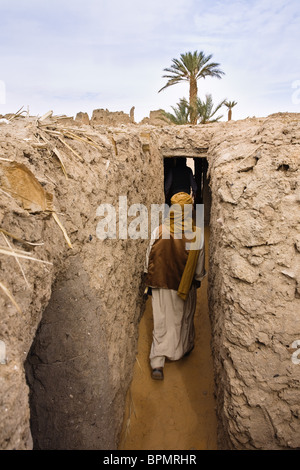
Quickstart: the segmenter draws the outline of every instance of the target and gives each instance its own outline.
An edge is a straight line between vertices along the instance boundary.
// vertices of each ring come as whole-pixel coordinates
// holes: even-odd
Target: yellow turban
[[[171,199],[171,206],[168,217],[165,220],[164,225],[169,229],[171,233],[182,234],[185,232],[187,234],[194,230],[194,224],[192,216],[193,205],[193,201],[190,195],[184,192],[179,192],[174,195]],[[184,206],[190,206],[189,210],[185,210]]]
[[[182,206],[194,203],[193,202],[192,197],[188,194],[184,192],[179,192],[172,196],[171,200],[171,204],[174,205],[174,204],[178,204],[181,206]]]

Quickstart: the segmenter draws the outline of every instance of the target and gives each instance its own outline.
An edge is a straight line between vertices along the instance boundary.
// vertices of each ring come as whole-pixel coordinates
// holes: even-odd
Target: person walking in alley
[[[172,196],[169,214],[162,224],[154,230],[147,250],[145,266],[146,278],[146,285],[151,287],[154,328],[150,356],[151,374],[153,379],[160,380],[164,378],[163,370],[166,357],[170,360],[177,360],[188,354],[194,348],[194,317],[196,306],[196,290],[200,285],[202,280],[206,274],[204,264],[204,230],[195,226],[192,216],[193,201],[191,196],[183,191]]]

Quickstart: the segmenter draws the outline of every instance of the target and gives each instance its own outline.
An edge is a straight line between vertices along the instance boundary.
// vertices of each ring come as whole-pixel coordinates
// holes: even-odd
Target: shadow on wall
[[[101,312],[100,302],[96,292],[91,289],[87,273],[83,269],[78,255],[72,261],[67,272],[59,276],[54,285],[50,302],[45,310],[34,341],[28,355],[25,367],[30,394],[31,430],[35,450],[83,449],[113,449],[116,445],[116,435],[118,428],[118,420],[115,415],[115,404],[118,394],[111,384],[108,367],[107,348],[99,319]]]

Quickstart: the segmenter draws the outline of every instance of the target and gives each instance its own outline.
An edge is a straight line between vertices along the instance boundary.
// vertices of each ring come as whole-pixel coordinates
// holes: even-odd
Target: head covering
[[[164,222],[165,227],[172,233],[176,233],[176,235],[182,234],[186,234],[187,237],[190,238],[190,233],[194,231],[193,210],[193,201],[190,195],[184,192],[180,192],[171,197],[171,206],[169,210],[169,213]]]
[[[186,165],[186,157],[177,157],[176,160],[176,166],[179,167],[185,167]]]
[[[186,235],[195,232],[195,225],[192,217],[193,201],[190,195],[183,192],[175,194],[171,199],[170,220],[170,233],[181,233]],[[186,300],[193,280],[196,267],[199,255],[199,250],[189,250],[189,254],[181,280],[180,284],[177,291],[178,296],[184,300]]]
[[[177,289],[177,294],[182,300],[186,300],[192,283],[200,251],[198,248],[189,249],[187,259],[185,254],[187,249],[186,242],[193,243],[199,234],[200,228],[196,228],[192,217],[193,201],[190,195],[184,192],[181,192],[174,195],[171,199],[171,207],[168,215],[162,225],[159,238],[152,247],[150,255],[148,275],[148,285],[155,287],[151,284],[151,280],[155,279],[159,270],[155,262],[151,262],[155,258],[155,254],[159,253],[160,246],[162,246],[163,254],[156,256],[158,264],[162,262],[165,254],[164,243],[171,235],[172,243],[169,247],[174,246],[180,246],[182,251],[180,256],[177,255],[180,259],[184,257],[186,259]],[[174,240],[177,242],[185,241],[180,245],[174,244]],[[170,271],[170,278],[174,277],[174,273]],[[157,268],[154,275],[151,272]]]
[[[188,194],[184,192],[180,192],[172,196],[171,200],[171,204],[174,205],[174,204],[178,204],[181,206],[187,205],[189,204],[193,204],[193,202],[192,197]]]

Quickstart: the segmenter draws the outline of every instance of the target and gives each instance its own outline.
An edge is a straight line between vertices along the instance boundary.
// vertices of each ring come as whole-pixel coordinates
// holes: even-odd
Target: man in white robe
[[[146,256],[145,271],[147,275],[146,284],[151,287],[154,328],[153,329],[153,339],[150,354],[150,362],[153,379],[160,380],[164,378],[163,369],[166,357],[170,360],[177,360],[188,354],[194,348],[194,317],[196,305],[197,289],[206,274],[204,263],[204,232],[197,228],[197,238],[194,262],[190,263],[190,278],[188,283],[184,283],[186,287],[184,296],[180,289],[182,281],[187,278],[184,274],[188,261],[189,251],[186,244],[187,240],[184,236],[178,240],[176,235],[183,226],[182,212],[176,212],[175,219],[168,228],[164,223],[153,232]],[[182,208],[185,204],[192,204],[192,200],[187,193],[178,193],[171,199],[171,203]],[[164,239],[167,231],[168,238]]]

